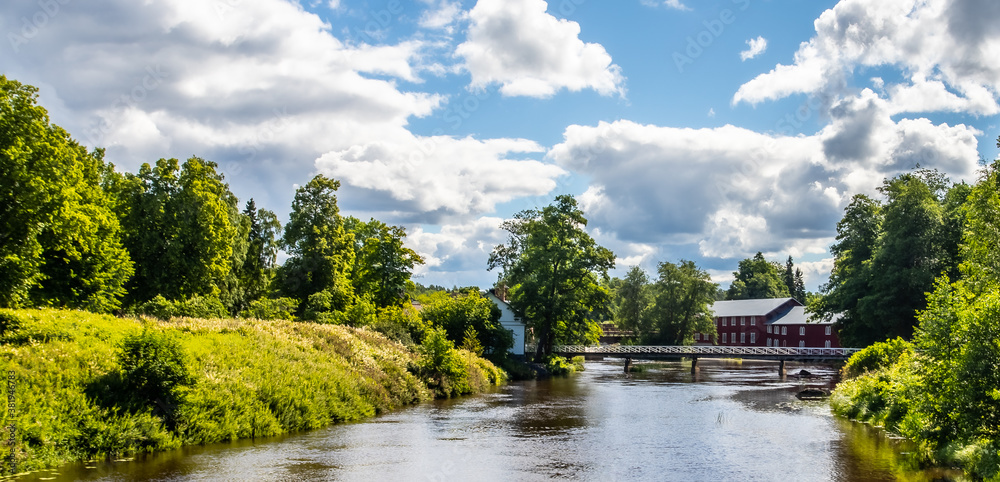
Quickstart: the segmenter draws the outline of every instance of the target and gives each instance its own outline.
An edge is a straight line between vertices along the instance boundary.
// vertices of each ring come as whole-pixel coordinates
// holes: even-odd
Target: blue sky
[[[996,159],[1000,89],[1000,4],[991,0],[802,1],[798,0],[550,0],[405,1],[179,0],[53,0],[0,4],[0,26],[7,34],[0,55],[4,75],[38,86],[52,119],[87,145],[107,147],[107,158],[126,171],[160,158],[200,156],[218,162],[236,194],[286,217],[296,187],[320,172],[343,181],[339,201],[344,213],[406,226],[409,245],[426,257],[417,279],[424,284],[488,286],[497,276],[486,271],[487,254],[505,237],[498,224],[519,210],[544,206],[558,194],[575,194],[588,215],[591,235],[618,255],[617,275],[636,263],[651,271],[658,262],[692,259],[725,285],[739,260],[760,251],[775,261],[794,255],[813,290],[826,280],[833,262],[828,252],[841,212],[855,193],[874,194],[882,179],[919,165],[938,168],[956,180],[974,180],[979,158]]]

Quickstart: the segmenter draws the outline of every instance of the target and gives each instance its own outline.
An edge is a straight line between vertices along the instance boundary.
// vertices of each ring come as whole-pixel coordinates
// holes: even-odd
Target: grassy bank
[[[72,460],[124,457],[141,452],[171,449],[187,444],[199,444],[267,436],[322,427],[340,421],[356,420],[436,396],[481,391],[503,379],[503,372],[478,357],[457,349],[451,352],[447,373],[436,372],[425,350],[407,348],[372,331],[339,326],[283,321],[177,318],[167,321],[124,319],[78,311],[40,310],[0,310],[0,364],[5,374],[14,373],[16,385],[3,384],[2,397],[16,401],[12,419],[8,411],[0,412],[0,426],[16,425],[16,458],[19,471],[49,467]],[[461,389],[443,393],[438,388],[453,376],[461,376]],[[10,465],[4,457],[3,473],[9,473]]]

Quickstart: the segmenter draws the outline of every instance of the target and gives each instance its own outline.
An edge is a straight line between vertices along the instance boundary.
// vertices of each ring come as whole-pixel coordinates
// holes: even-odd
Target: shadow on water
[[[835,368],[815,365],[790,365],[784,378],[778,375],[776,363],[754,363],[731,360],[703,360],[693,375],[687,362],[646,363],[641,373],[624,374],[622,361],[587,362],[587,370],[570,378],[514,383],[480,396],[428,403],[400,410],[366,421],[272,439],[187,448],[173,452],[147,456],[130,462],[67,465],[54,472],[39,472],[18,480],[356,480],[368,482],[379,480],[761,480],[914,481],[953,480],[960,472],[919,468],[910,443],[888,437],[877,429],[833,417],[825,401],[800,401],[794,395],[804,388],[832,388],[838,378]],[[806,369],[811,377],[793,376]]]

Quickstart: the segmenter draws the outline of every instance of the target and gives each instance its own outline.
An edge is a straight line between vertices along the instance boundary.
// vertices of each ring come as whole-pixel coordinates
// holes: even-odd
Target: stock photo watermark
[[[115,99],[109,106],[109,114],[122,114],[146,100],[151,92],[159,88],[163,82],[169,75],[161,69],[159,65],[145,67],[145,74],[141,81],[137,82],[132,88]],[[89,130],[86,134],[89,143],[93,146],[103,145],[106,136],[115,128],[115,124],[106,116],[102,116],[95,127]]]
[[[673,51],[672,58],[679,73],[683,73],[686,66],[691,64],[713,45],[716,40],[724,34],[727,26],[732,24],[738,19],[735,10],[726,8],[720,11],[716,18],[702,22],[704,29],[692,36],[686,37],[686,45],[682,51]],[[748,9],[750,5],[750,0],[731,0],[740,12]]]
[[[8,388],[8,399],[7,416],[9,423],[8,428],[8,444],[10,448],[8,458],[11,474],[17,474],[16,445],[16,441],[17,427],[15,418],[16,416],[16,375],[13,370],[9,370],[7,382]]]
[[[19,53],[22,46],[27,44],[49,25],[49,24],[61,11],[63,6],[68,4],[73,0],[38,0],[37,4],[39,8],[29,17],[24,15],[20,19],[20,30],[16,32],[8,32],[8,39],[12,48],[15,53]]]

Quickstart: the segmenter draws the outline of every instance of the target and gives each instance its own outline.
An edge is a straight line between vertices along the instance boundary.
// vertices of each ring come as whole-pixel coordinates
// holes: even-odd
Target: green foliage
[[[178,340],[167,334],[150,330],[144,330],[141,334],[127,336],[122,341],[117,357],[122,372],[123,388],[133,397],[150,408],[164,408],[172,406],[176,398],[175,388],[193,383],[188,370],[188,360]]]
[[[584,229],[588,221],[571,195],[559,195],[553,204],[539,210],[527,210],[516,214],[513,219],[501,225],[510,235],[507,244],[497,246],[490,255],[488,269],[502,268],[502,280],[510,287],[510,304],[517,312],[522,313],[538,340],[536,358],[551,354],[554,343],[590,342],[594,334],[600,332],[595,319],[595,314],[604,310],[609,298],[608,290],[598,281],[607,277],[607,270],[614,267],[615,256],[611,251],[598,245]]]
[[[480,356],[483,354],[483,348],[478,338],[478,333],[472,325],[468,325],[464,334],[461,348],[465,350]]]
[[[372,328],[390,338],[408,346],[422,342],[429,327],[412,306],[405,305],[401,306],[389,306],[378,310],[375,323]]]
[[[638,266],[631,266],[624,279],[614,283],[613,297],[615,306],[614,317],[618,329],[632,331],[636,333],[645,333],[652,330],[648,325],[649,317],[647,313],[652,303],[652,294],[648,275]]]
[[[905,353],[913,353],[913,345],[899,337],[883,342],[877,342],[854,354],[845,365],[841,371],[846,378],[854,378],[867,372],[880,370],[889,368],[896,364],[900,357]]]
[[[481,348],[487,354],[503,357],[513,345],[513,335],[499,323],[501,313],[498,307],[488,298],[481,295],[477,289],[471,289],[449,296],[436,297],[430,304],[425,306],[420,314],[426,325],[443,328],[449,340],[462,344],[471,327]]]
[[[192,157],[180,165],[177,159],[159,159],[154,166],[143,164],[137,175],[126,174],[117,194],[121,200],[120,215],[129,254],[137,264],[135,276],[129,281],[129,299],[134,303],[143,303],[159,295],[172,300],[200,296],[219,296],[233,270],[234,260],[245,256],[246,244],[238,238],[244,221],[237,207],[237,202],[214,162]]]
[[[583,357],[574,357],[571,361],[563,357],[553,355],[547,358],[545,361],[546,368],[551,376],[567,376],[579,371],[583,371],[584,367],[583,363],[584,363]]]
[[[411,370],[424,358],[377,333],[364,329],[286,321],[174,318],[169,323],[47,309],[43,310],[0,310],[1,320],[18,320],[19,329],[5,331],[0,340],[0,370],[15,372],[18,408],[12,421],[7,410],[0,411],[0,425],[17,424],[17,465],[24,470],[35,470],[74,460],[129,456],[144,452],[175,448],[182,444],[200,444],[276,435],[321,427],[340,421],[356,420],[432,397],[432,391]],[[485,360],[451,347],[428,366],[444,368],[450,377],[434,388],[447,387],[448,395],[485,390],[505,379],[503,372]],[[7,399],[7,383],[0,384],[0,398]],[[437,340],[447,339],[439,331]]]
[[[885,180],[879,191],[886,197],[884,203],[857,194],[838,225],[838,242],[830,248],[835,260],[830,280],[823,288],[825,295],[810,307],[819,316],[827,319],[840,314],[838,325],[841,342],[849,346],[866,346],[874,342],[899,336],[909,339],[916,323],[916,312],[926,307],[925,293],[933,289],[934,278],[943,273],[955,278],[958,274],[958,252],[965,216],[964,202],[971,188],[963,184],[949,186],[949,180],[936,171],[921,169]]]
[[[347,230],[353,234],[356,260],[352,275],[353,286],[357,294],[370,296],[375,305],[381,308],[394,305],[401,305],[407,301],[406,287],[413,269],[416,265],[423,264],[423,259],[414,251],[402,245],[406,235],[405,229],[398,226],[389,226],[373,218],[366,224],[352,217],[346,219]]]
[[[432,390],[438,398],[447,398],[485,390],[488,386],[502,383],[506,376],[502,371],[491,363],[463,350],[457,350],[444,329],[438,327],[430,330],[418,350],[420,357],[415,370]]]
[[[837,413],[878,424],[919,442],[926,447],[931,458],[941,463],[960,464],[977,476],[990,480],[1000,480],[1000,317],[1000,286],[998,282],[996,254],[991,248],[997,246],[1000,206],[997,195],[997,162],[985,168],[978,184],[964,191],[969,193],[961,215],[966,221],[960,252],[960,271],[965,277],[953,282],[946,276],[939,277],[924,301],[926,308],[919,311],[912,349],[901,340],[875,345],[853,356],[844,371],[856,377],[840,384],[830,402]],[[918,225],[932,209],[925,207],[913,209]],[[937,182],[926,182],[932,192],[936,190]]]
[[[0,75],[0,173],[0,270],[0,307],[45,306],[80,308],[100,312],[109,312],[118,308],[125,293],[124,283],[133,274],[133,264],[121,243],[119,223],[115,215],[112,199],[102,188],[102,181],[114,167],[104,162],[102,149],[88,152],[61,128],[50,123],[46,110],[36,104],[37,89]]]
[[[788,288],[781,275],[784,270],[780,264],[768,261],[764,258],[762,253],[758,252],[753,258],[745,259],[739,262],[738,271],[733,273],[735,278],[727,292],[727,300],[747,299],[780,298],[791,296]]]
[[[152,299],[135,307],[132,312],[137,315],[144,315],[163,320],[168,320],[173,317],[216,318],[226,317],[227,310],[220,300],[214,296],[193,296],[187,300],[177,301],[166,300],[162,295],[158,295]]]
[[[655,330],[655,334],[650,333],[646,336],[651,342],[672,345],[693,344],[695,333],[714,334],[716,329],[710,313],[709,305],[713,303],[717,286],[706,271],[699,269],[693,261],[682,260],[679,265],[667,262],[660,263],[658,267],[658,278],[652,286],[654,302],[647,314],[649,318],[648,326]]]
[[[338,304],[332,310],[342,311],[353,301],[354,293],[349,277],[355,262],[354,242],[353,235],[345,229],[345,223],[339,212],[335,192],[340,188],[340,182],[318,174],[305,185],[297,189],[288,222],[285,226],[281,244],[290,257],[278,271],[278,286],[284,295],[299,300],[304,306],[315,292],[330,291],[334,298],[332,302]]]
[[[254,318],[264,320],[295,320],[293,312],[297,309],[298,302],[291,298],[283,297],[285,298],[264,298],[256,299],[250,302],[248,307],[240,313],[240,317],[245,318]]]

